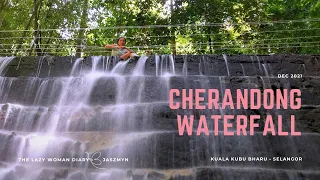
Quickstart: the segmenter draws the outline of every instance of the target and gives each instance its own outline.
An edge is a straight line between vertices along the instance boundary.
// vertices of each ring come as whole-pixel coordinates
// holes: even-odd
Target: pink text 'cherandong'
[[[169,93],[169,102],[170,108],[175,110],[182,109],[193,109],[197,110],[216,109],[222,110],[227,109],[263,109],[275,111],[282,109],[292,109],[296,110],[301,108],[301,91],[298,89],[275,89],[277,90],[267,89],[262,90],[258,89],[238,89],[232,94],[231,90],[226,88],[222,95],[220,94],[218,89],[171,89]],[[300,136],[302,133],[295,130],[295,116],[290,114],[290,124],[289,126],[290,132],[284,130],[283,125],[289,123],[283,123],[282,115],[277,114],[275,122],[274,116],[269,113],[262,120],[260,115],[253,115],[211,114],[210,117],[200,114],[197,123],[193,114],[185,115],[178,114],[177,117],[179,135],[183,135],[185,132],[189,135],[197,134],[195,135],[200,135],[203,133],[208,136],[210,131],[216,136],[222,133],[222,134],[226,136],[255,135],[255,129],[260,128],[261,132],[261,120],[265,123],[262,132],[264,136],[268,134],[283,136]],[[212,121],[213,129],[208,129],[208,121]],[[219,128],[219,121],[223,122],[223,126]],[[195,123],[197,127],[196,133],[193,129]]]

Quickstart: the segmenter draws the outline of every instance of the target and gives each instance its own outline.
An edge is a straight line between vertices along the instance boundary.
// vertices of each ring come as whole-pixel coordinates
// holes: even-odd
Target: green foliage
[[[171,46],[176,47],[177,54],[219,54],[223,53],[232,54],[258,54],[281,53],[320,54],[320,2],[316,0],[224,0],[172,0],[173,4],[170,9],[170,0],[41,0],[2,0],[0,4],[0,56],[13,55],[35,55],[35,41],[39,44],[41,55],[75,55],[75,51],[82,51],[84,56],[93,55],[110,55],[109,50],[104,49],[104,44],[114,44],[119,35],[127,37],[127,45],[139,53],[144,53],[146,49],[158,54],[172,53]],[[171,25],[170,24],[179,26],[148,27],[148,25]],[[33,32],[38,28],[38,34]],[[172,41],[176,44],[171,45]]]

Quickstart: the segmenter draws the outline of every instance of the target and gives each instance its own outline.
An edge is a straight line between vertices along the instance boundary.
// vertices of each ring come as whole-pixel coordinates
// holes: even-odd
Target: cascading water
[[[3,72],[5,69],[14,58],[15,57],[7,57],[3,58],[0,58],[0,75],[3,75]]]
[[[261,65],[259,56],[255,56],[258,62],[258,66],[260,71],[263,71],[261,69]]]
[[[184,59],[183,67],[182,74],[186,76],[188,75],[188,69],[187,60],[187,56],[185,56]]]
[[[75,73],[77,73],[81,75],[82,67],[80,63],[83,62],[83,58],[78,58],[75,62],[72,68],[70,75],[71,76],[75,75]]]
[[[271,86],[271,84],[269,74],[267,68],[267,64],[262,64],[266,77],[268,81],[268,88],[272,87]]]
[[[317,147],[311,144],[320,143],[318,134],[310,133],[300,137],[291,138],[288,144],[288,138],[282,137],[263,137],[259,131],[257,136],[248,136],[230,137],[220,135],[223,129],[219,129],[219,136],[178,136],[177,131],[177,111],[168,108],[168,93],[171,88],[184,89],[204,89],[215,88],[219,90],[221,97],[226,89],[256,88],[261,85],[261,79],[251,75],[248,70],[244,75],[244,68],[248,63],[239,65],[239,71],[243,71],[243,76],[237,77],[230,76],[229,67],[237,63],[228,63],[225,55],[221,62],[214,64],[228,70],[217,76],[210,76],[205,73],[211,73],[210,59],[194,59],[195,63],[182,58],[181,62],[175,62],[175,58],[170,55],[148,57],[143,56],[136,62],[121,61],[114,57],[89,57],[85,59],[77,59],[70,70],[69,76],[54,76],[54,71],[50,73],[50,78],[40,78],[41,63],[45,58],[39,61],[40,70],[36,69],[36,77],[0,77],[0,168],[0,180],[16,180],[20,179],[29,180],[65,179],[70,180],[145,180],[169,179],[173,180],[190,179],[237,179],[241,175],[243,179],[292,179],[299,180],[303,177],[315,180],[319,177],[320,172],[316,168],[317,162],[320,158],[317,154]],[[209,157],[256,156],[284,156],[297,155],[298,151],[306,158],[305,162],[296,162],[292,163],[274,162],[225,162],[211,161]],[[218,109],[200,111],[188,110],[182,111],[193,114],[197,117],[201,114],[209,115],[214,114],[258,114],[263,112],[243,109],[239,110],[223,110],[220,103]],[[2,76],[6,75],[6,69],[10,63],[7,58],[0,58],[0,62],[7,62],[0,66]],[[209,63],[203,70],[204,74],[200,76],[198,63]],[[208,125],[212,131],[214,125],[211,121]],[[308,146],[303,146],[303,142],[308,142]],[[41,158],[46,158],[46,162],[41,162]],[[118,162],[113,162],[114,158],[119,158]],[[310,160],[309,154],[313,155]]]
[[[21,95],[24,105],[14,104],[5,104],[1,106],[4,122],[1,126],[4,132],[8,132],[8,135],[1,135],[4,137],[9,135],[8,140],[3,141],[2,147],[17,148],[19,153],[15,154],[11,154],[13,163],[8,164],[8,168],[0,173],[0,178],[5,179],[9,177],[14,179],[19,178],[15,175],[17,167],[30,170],[36,167],[24,166],[25,162],[20,162],[17,157],[30,158],[50,157],[55,158],[67,158],[86,157],[85,148],[92,151],[86,153],[94,153],[92,150],[99,150],[110,147],[114,147],[116,149],[109,152],[114,156],[123,156],[127,154],[126,149],[120,150],[116,147],[137,141],[152,135],[152,133],[134,133],[148,126],[147,119],[149,117],[147,105],[141,104],[144,92],[144,70],[147,57],[141,57],[132,72],[130,76],[123,75],[125,69],[128,62],[118,62],[110,72],[103,72],[99,65],[103,62],[101,57],[92,57],[92,66],[91,71],[85,71],[81,72],[80,64],[83,60],[77,59],[71,71],[71,76],[52,79],[44,79],[38,78],[44,59],[42,56],[38,65],[36,77],[24,79],[27,83],[25,93]],[[111,89],[114,89],[112,98],[116,99],[113,104],[109,102],[103,102],[109,105],[103,106],[92,106],[90,96],[98,91],[107,91]],[[107,131],[104,138],[108,138],[108,131],[111,132],[113,127],[115,131],[125,131],[127,133],[113,134],[111,140],[112,144],[101,145],[97,142],[91,141],[90,136],[96,137],[96,132]],[[56,166],[61,165],[66,168],[70,167],[83,167],[92,166],[95,164],[90,162],[82,163],[58,162],[58,163],[43,162],[34,165],[38,167],[43,165]],[[28,174],[25,179],[39,178],[41,173],[34,171],[35,173]],[[92,174],[88,175],[94,179],[109,177],[99,173],[95,175]],[[47,98],[56,98],[56,102],[42,102]],[[65,179],[71,179],[80,173],[71,173]],[[77,134],[82,134],[89,136],[90,142],[86,141],[86,138],[82,138]],[[108,86],[110,85],[109,89],[100,89],[99,83]],[[4,91],[7,80],[3,76],[2,88]],[[122,138],[127,135],[127,141],[121,142]],[[9,131],[17,131],[19,134],[10,134]],[[28,104],[33,94],[34,99],[32,103]],[[113,180],[114,176],[112,171],[109,175]],[[169,72],[174,72],[174,68],[170,67]],[[106,62],[106,70],[111,63]],[[140,126],[138,120],[145,121]],[[11,146],[5,141],[10,141]],[[50,96],[55,93],[57,96]],[[44,104],[50,106],[42,106]],[[135,117],[128,116],[130,114]],[[171,66],[174,64],[170,62]]]
[[[42,56],[42,58],[41,56],[38,64],[36,77],[39,77],[40,76],[41,68],[42,70],[43,61],[45,60],[45,56]]]
[[[243,76],[247,76],[245,75],[245,71],[243,65],[244,64],[240,64],[242,69]]]
[[[226,67],[228,74],[228,76],[230,76],[229,65],[228,64],[227,55],[223,54],[223,57],[225,61]]]
[[[160,64],[157,67],[157,71],[155,72],[160,72],[160,73],[161,77],[163,75],[175,75],[175,69],[174,60],[172,55],[161,55],[161,59],[159,60],[156,56],[156,61],[159,61],[155,63],[159,64],[158,63]],[[159,70],[160,68],[160,71]]]
[[[139,76],[144,75],[145,65],[146,62],[148,58],[147,56],[142,56],[138,61],[136,65],[136,67],[133,72],[132,75],[135,76]]]

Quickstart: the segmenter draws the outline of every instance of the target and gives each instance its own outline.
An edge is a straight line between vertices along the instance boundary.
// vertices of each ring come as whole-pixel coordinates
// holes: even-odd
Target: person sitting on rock
[[[117,39],[117,44],[108,45],[110,44],[105,45],[105,48],[108,49],[112,49],[112,51],[111,55],[114,56],[120,56],[120,59],[125,60],[130,59],[128,58],[135,59],[135,60],[139,58],[139,57],[134,51],[130,49],[125,47],[126,41],[127,40],[123,37],[121,37]]]

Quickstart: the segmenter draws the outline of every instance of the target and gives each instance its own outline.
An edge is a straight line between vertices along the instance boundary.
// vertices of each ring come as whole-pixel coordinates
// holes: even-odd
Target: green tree
[[[52,0],[3,0],[0,4],[0,51],[1,55],[29,55],[81,55],[110,55],[108,51],[104,49],[104,45],[112,43],[120,36],[127,36],[127,46],[131,47],[137,52],[142,53],[147,49],[151,49],[154,53],[201,54],[223,53],[232,54],[304,53],[319,54],[319,48],[311,48],[320,46],[319,30],[320,26],[320,3],[316,0],[237,0],[233,1],[221,0],[100,0],[74,0],[70,1]],[[155,27],[151,25],[168,25]]]

